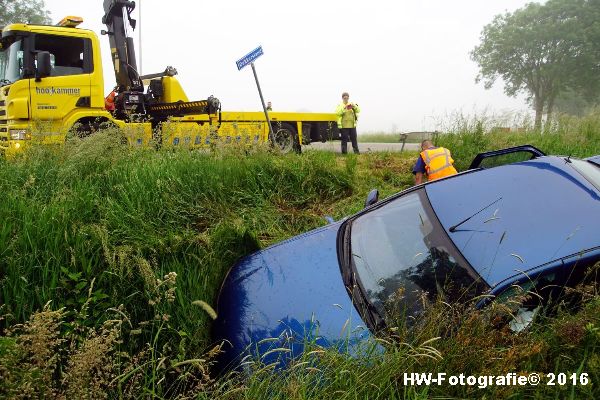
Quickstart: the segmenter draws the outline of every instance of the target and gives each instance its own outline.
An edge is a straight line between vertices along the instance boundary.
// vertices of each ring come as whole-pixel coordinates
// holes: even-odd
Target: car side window
[[[585,290],[596,287],[600,280],[600,261],[594,264],[587,261],[579,261],[572,264],[563,264],[551,270],[534,277],[525,276],[519,281],[495,296],[494,303],[498,305],[508,306],[511,312],[516,312],[519,307],[527,310],[531,310],[541,305],[554,304],[560,304],[571,307],[578,307],[586,296]]]
[[[501,320],[505,321],[512,332],[518,333],[530,327],[542,308],[542,305],[551,300],[558,286],[556,284],[556,274],[553,273],[540,276],[534,279],[527,279],[512,285],[497,296],[493,303],[494,312],[497,312],[495,319]]]
[[[491,168],[504,165],[530,160],[535,157],[532,153],[521,151],[523,152],[517,152],[506,154],[499,155],[483,159],[480,164],[480,168]]]
[[[484,152],[477,154],[468,169],[483,168],[490,168],[503,165],[525,161],[545,155],[542,151],[530,145],[523,145],[510,148]]]

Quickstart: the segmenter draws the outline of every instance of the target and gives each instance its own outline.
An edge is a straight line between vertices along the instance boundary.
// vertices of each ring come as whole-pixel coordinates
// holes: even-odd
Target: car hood
[[[336,246],[337,231],[342,223],[338,222],[282,242],[241,259],[230,271],[222,286],[217,307],[218,316],[214,325],[214,335],[217,340],[225,340],[224,351],[219,361],[222,368],[248,354],[259,355],[264,363],[279,362],[283,365],[302,352],[307,341],[325,347],[337,346],[340,350],[354,354],[358,351],[358,345],[371,335],[355,308],[344,285],[338,261]]]

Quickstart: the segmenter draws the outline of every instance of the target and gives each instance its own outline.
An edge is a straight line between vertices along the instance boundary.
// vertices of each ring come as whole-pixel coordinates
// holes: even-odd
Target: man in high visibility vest
[[[345,91],[342,95],[342,102],[336,108],[336,114],[338,118],[337,123],[341,137],[341,152],[346,155],[347,151],[347,144],[349,140],[351,141],[353,150],[355,154],[359,154],[359,150],[357,142],[357,135],[356,126],[360,109],[357,104],[349,102],[349,94]]]
[[[421,144],[422,151],[413,169],[413,173],[415,176],[415,184],[421,184],[423,181],[423,177],[426,173],[429,182],[430,181],[457,174],[457,170],[453,166],[454,161],[452,158],[449,150],[443,147],[435,147],[430,140],[424,140]]]

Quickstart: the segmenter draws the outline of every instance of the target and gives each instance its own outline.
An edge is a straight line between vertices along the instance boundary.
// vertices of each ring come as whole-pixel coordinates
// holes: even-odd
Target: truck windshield
[[[398,323],[399,319],[410,325],[411,318],[421,313],[426,302],[441,297],[444,301],[451,302],[469,300],[488,288],[455,248],[435,215],[423,188],[400,197],[378,208],[359,217],[351,223],[350,253],[358,283],[367,299],[387,325]]]
[[[7,48],[3,47],[0,53],[0,85],[3,86],[15,82],[23,77],[23,60],[22,39],[19,39],[11,43]]]

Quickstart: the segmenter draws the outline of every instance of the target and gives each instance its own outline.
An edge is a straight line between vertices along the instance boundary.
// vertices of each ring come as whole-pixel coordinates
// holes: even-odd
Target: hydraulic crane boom
[[[154,123],[162,122],[172,116],[180,116],[192,114],[213,114],[221,111],[219,100],[212,96],[205,100],[190,102],[179,101],[175,103],[163,101],[163,95],[164,91],[162,78],[167,77],[172,77],[178,73],[174,68],[169,67],[162,73],[147,75],[141,78],[138,72],[135,56],[134,40],[131,34],[136,26],[136,20],[131,17],[136,5],[134,1],[120,0],[104,0],[103,6],[105,14],[102,20],[109,30],[101,32],[108,35],[110,44],[114,70],[117,84],[114,115],[121,119],[130,119],[132,114],[143,118],[150,117]],[[148,92],[144,95],[144,87],[143,80],[151,79]]]
[[[109,38],[117,85],[119,92],[128,91],[136,91],[143,92],[143,85],[138,73],[137,68],[133,39],[130,35],[130,27],[132,32],[136,26],[136,20],[132,18],[131,14],[135,8],[135,2],[123,0],[104,0],[104,10],[105,14],[102,20],[109,30],[105,32]]]

